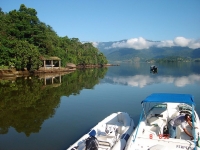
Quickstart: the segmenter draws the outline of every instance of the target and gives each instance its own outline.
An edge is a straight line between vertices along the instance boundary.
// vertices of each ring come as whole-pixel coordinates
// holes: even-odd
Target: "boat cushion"
[[[148,119],[148,123],[151,125],[160,126],[162,126],[163,122],[163,120],[158,118],[159,117],[152,117]]]
[[[118,116],[118,122],[121,123],[121,125],[128,126],[129,126],[131,121],[130,116],[126,113],[122,113],[118,114],[117,118]]]
[[[116,138],[112,136],[98,136],[97,139],[99,143],[99,145],[109,146],[112,147],[116,141]]]
[[[158,135],[161,134],[163,134],[163,129],[166,124],[166,121],[157,117],[152,117],[148,119],[148,123],[152,126],[156,127],[156,130],[154,127],[153,130],[155,130]]]
[[[125,131],[126,127],[124,126],[119,126],[117,130],[117,131],[119,134],[123,134]]]

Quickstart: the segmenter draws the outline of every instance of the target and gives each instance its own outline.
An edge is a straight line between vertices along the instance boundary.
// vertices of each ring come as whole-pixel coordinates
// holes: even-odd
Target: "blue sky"
[[[157,41],[162,41],[173,40],[178,37],[180,37],[184,40],[195,40],[200,39],[200,0],[47,0],[0,0],[0,6],[5,13],[15,9],[18,10],[21,4],[25,4],[26,7],[33,8],[37,11],[37,15],[40,20],[48,25],[50,25],[59,36],[67,36],[70,38],[79,38],[80,41],[93,41],[100,42],[117,41],[125,39],[145,39]]]

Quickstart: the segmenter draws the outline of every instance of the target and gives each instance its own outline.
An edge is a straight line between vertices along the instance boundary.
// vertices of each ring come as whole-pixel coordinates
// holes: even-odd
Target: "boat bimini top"
[[[180,94],[164,93],[154,93],[144,99],[141,103],[150,102],[156,102],[163,103],[161,102],[165,103],[167,102],[170,103],[185,103],[191,105],[195,105],[193,98],[193,96],[189,94]]]

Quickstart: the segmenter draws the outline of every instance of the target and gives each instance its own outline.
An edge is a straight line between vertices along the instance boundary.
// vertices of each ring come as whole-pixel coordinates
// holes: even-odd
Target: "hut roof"
[[[71,63],[67,63],[67,67],[70,67],[75,68],[77,66],[75,64]]]
[[[41,56],[40,59],[43,60],[62,60],[60,58],[55,56],[53,57],[47,57]]]

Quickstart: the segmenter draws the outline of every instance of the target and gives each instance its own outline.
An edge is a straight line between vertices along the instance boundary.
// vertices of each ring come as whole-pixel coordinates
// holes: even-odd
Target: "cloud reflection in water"
[[[127,85],[134,87],[138,87],[142,88],[148,85],[157,84],[155,83],[160,83],[173,84],[178,87],[183,87],[190,84],[199,84],[200,86],[200,75],[195,74],[191,74],[193,75],[177,77],[169,76],[162,76],[152,77],[148,75],[140,75],[121,77],[123,76],[115,77],[109,77],[111,76],[104,77],[107,79],[113,82],[114,83],[120,84]]]

